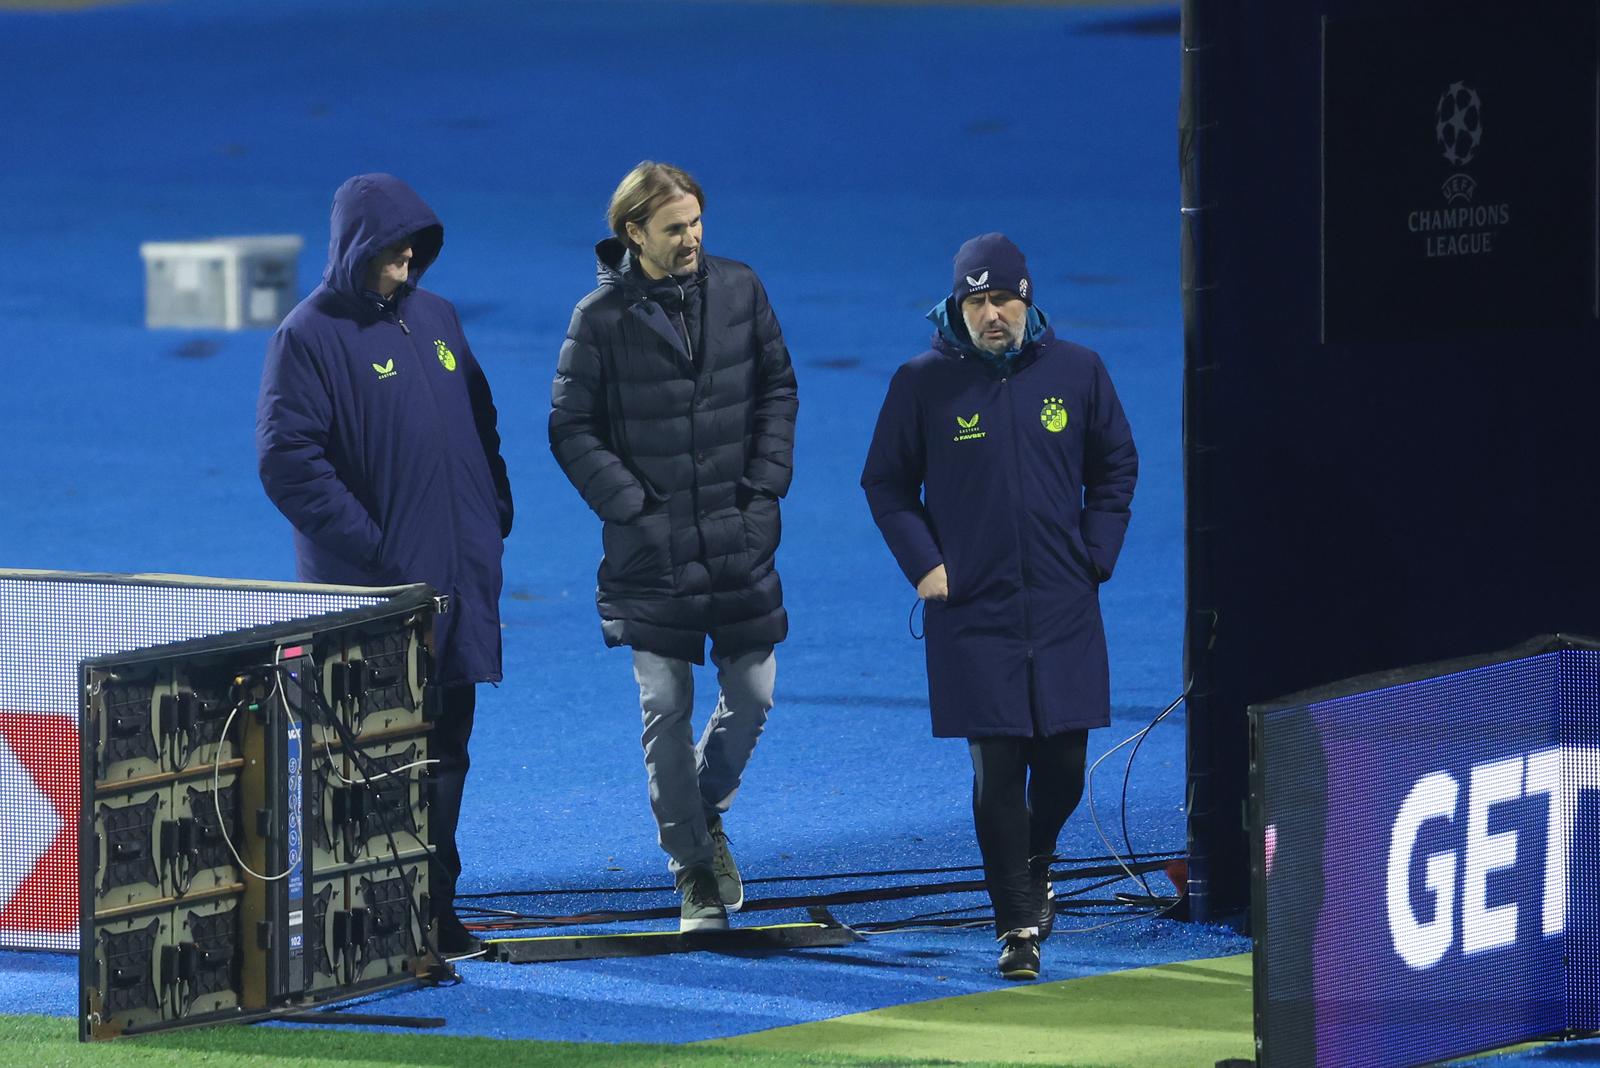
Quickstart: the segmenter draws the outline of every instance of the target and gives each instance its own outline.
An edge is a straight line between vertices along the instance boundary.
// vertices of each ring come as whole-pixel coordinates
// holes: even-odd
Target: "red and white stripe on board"
[[[5,936],[14,932],[59,934],[75,931],[78,923],[78,859],[77,826],[81,792],[78,729],[71,717],[0,710],[0,943],[13,941]]]

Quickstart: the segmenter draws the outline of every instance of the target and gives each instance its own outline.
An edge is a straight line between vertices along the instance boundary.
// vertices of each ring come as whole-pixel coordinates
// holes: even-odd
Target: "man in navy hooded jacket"
[[[938,328],[931,349],[904,364],[892,378],[861,479],[875,520],[905,576],[925,600],[929,697],[935,736],[967,738],[974,766],[974,818],[1002,950],[999,969],[1006,978],[1031,979],[1039,974],[1039,944],[1053,921],[1048,872],[1060,830],[1082,795],[1087,729],[1109,723],[1109,671],[1097,587],[1111,576],[1127,529],[1138,466],[1132,434],[1103,363],[1095,352],[1057,338],[1033,302],[1032,284],[1023,254],[1002,234],[985,234],[966,242],[956,256],[952,294],[929,313]]]
[[[435,767],[428,825],[435,853],[430,893],[442,951],[453,956],[477,948],[452,908],[461,859],[455,843],[475,707],[475,683],[502,679],[498,605],[503,539],[511,531],[513,508],[490,389],[450,302],[417,287],[443,246],[443,225],[409,185],[389,174],[364,174],[349,179],[334,194],[328,264],[321,284],[287,316],[269,344],[258,403],[257,442],[260,477],[269,496],[293,525],[298,575],[302,581],[363,586],[426,583],[452,600],[449,612],[436,617],[436,681],[443,689],[442,709],[430,744]]]

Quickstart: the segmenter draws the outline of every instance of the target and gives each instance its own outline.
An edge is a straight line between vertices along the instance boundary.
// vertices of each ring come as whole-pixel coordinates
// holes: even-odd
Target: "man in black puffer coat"
[[[780,537],[779,500],[790,488],[797,393],[788,352],[761,283],[745,264],[702,254],[703,192],[691,177],[675,167],[646,161],[630,172],[614,193],[608,215],[615,236],[597,244],[599,286],[577,305],[557,366],[549,427],[551,451],[603,525],[597,599],[606,644],[632,647],[643,716],[643,741],[652,809],[682,895],[681,929],[720,929],[743,901],[742,884],[720,825],[771,708],[775,671],[774,647],[788,632],[775,556]],[[719,703],[697,744],[692,730],[692,664],[703,663],[708,636],[721,687]]]

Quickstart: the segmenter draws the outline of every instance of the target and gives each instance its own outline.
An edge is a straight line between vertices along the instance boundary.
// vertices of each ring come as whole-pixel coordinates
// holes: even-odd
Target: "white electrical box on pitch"
[[[147,242],[140,245],[146,276],[146,326],[225,329],[275,327],[297,301],[297,260],[304,241],[297,235],[266,235],[219,238],[180,242]]]

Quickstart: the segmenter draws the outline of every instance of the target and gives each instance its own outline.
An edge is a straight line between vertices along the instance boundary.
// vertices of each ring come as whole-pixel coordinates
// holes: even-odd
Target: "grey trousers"
[[[684,868],[710,865],[713,854],[707,819],[728,810],[772,706],[776,671],[774,650],[766,648],[727,658],[713,654],[721,692],[716,708],[696,743],[692,726],[693,682],[692,663],[634,649],[634,674],[639,686],[643,729],[642,738],[650,802],[658,827],[659,843],[669,857],[669,868],[675,875]]]

